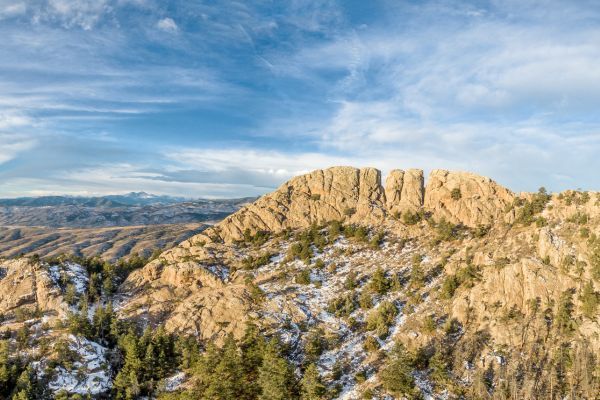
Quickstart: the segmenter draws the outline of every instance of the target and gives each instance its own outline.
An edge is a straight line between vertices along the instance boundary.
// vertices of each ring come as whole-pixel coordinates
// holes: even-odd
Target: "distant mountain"
[[[216,222],[236,211],[246,203],[252,202],[256,198],[226,199],[213,200],[203,199],[188,201],[182,198],[153,195],[140,192],[123,195],[115,195],[99,197],[89,197],[49,196],[34,198],[5,199],[0,201],[0,226],[22,226],[86,228],[147,225]]]
[[[39,207],[56,206],[73,205],[89,207],[111,207],[134,206],[140,206],[156,204],[171,204],[184,202],[188,199],[181,197],[177,197],[162,195],[156,195],[143,192],[132,192],[124,195],[111,195],[95,197],[67,196],[52,196],[30,197],[25,197],[5,199],[0,199],[0,206],[18,206]]]

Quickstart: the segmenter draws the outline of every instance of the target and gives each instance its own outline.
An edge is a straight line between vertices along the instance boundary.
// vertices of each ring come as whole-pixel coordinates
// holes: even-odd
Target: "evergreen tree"
[[[276,340],[272,339],[267,344],[265,349],[262,366],[259,369],[259,384],[261,388],[261,394],[259,398],[262,400],[285,400],[297,398],[295,377],[291,367],[287,360],[281,356],[278,344]]]
[[[406,350],[402,343],[397,342],[394,347],[385,366],[379,375],[386,391],[396,396],[406,396],[410,398],[418,398],[418,393],[415,387],[414,379],[412,375],[413,364],[412,359]]]
[[[249,324],[242,339],[240,344],[241,354],[241,360],[244,377],[244,399],[256,399],[260,393],[260,387],[258,383],[258,371],[263,361],[263,354],[265,350],[266,342],[255,325]]]
[[[326,392],[326,389],[322,382],[316,366],[313,362],[306,369],[303,377],[301,381],[301,386],[302,390],[301,397],[302,400],[318,400],[323,399]]]
[[[241,360],[236,343],[232,335],[229,335],[226,340],[222,351],[221,358],[213,373],[208,386],[204,394],[206,398],[218,400],[223,400],[236,399],[242,395],[243,391],[243,370]]]
[[[374,273],[369,284],[369,289],[370,291],[378,294],[383,295],[389,290],[390,284],[389,279],[386,277],[385,272],[380,266]]]

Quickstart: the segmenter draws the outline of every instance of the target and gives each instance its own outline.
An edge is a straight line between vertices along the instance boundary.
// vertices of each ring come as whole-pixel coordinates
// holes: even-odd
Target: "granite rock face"
[[[422,208],[432,213],[435,218],[442,218],[469,226],[488,224],[504,217],[504,209],[514,201],[514,194],[490,179],[469,173],[434,170],[430,175],[425,188],[423,169],[392,170],[386,180],[385,189],[381,183],[381,171],[371,168],[333,167],[296,177],[285,183],[275,191],[260,198],[254,203],[243,208],[212,228],[192,239],[191,242],[219,241],[229,243],[242,239],[246,230],[252,233],[260,231],[278,232],[288,228],[301,228],[334,220],[371,225],[381,223],[389,216],[408,211],[414,212]],[[452,191],[459,190],[459,199]]]
[[[425,190],[424,208],[433,214],[435,219],[443,218],[454,223],[461,223],[467,226],[488,225],[504,220],[507,206],[514,204],[515,196],[512,192],[486,177],[464,172],[452,172],[444,170],[433,170],[430,175]]]

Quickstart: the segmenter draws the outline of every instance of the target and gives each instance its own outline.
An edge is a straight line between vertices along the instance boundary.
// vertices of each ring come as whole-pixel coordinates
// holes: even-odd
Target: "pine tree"
[[[411,358],[403,344],[398,342],[395,346],[385,366],[380,375],[385,390],[390,393],[397,396],[406,396],[410,398],[417,398],[418,394],[415,388],[414,379],[412,375],[413,363]]]
[[[259,399],[264,400],[284,400],[297,398],[296,389],[295,377],[291,367],[287,360],[280,355],[279,344],[273,339],[268,342],[266,346],[262,365],[259,370],[259,383],[262,392]]]
[[[222,356],[213,373],[205,393],[205,397],[217,400],[222,400],[237,399],[243,392],[243,383],[242,379],[243,375],[241,360],[236,343],[232,335],[229,335],[226,340],[222,352]]]
[[[263,361],[263,353],[265,350],[266,342],[255,325],[249,324],[242,339],[240,344],[242,365],[245,384],[244,385],[244,399],[256,399],[260,393],[260,387],[258,383],[258,370]]]
[[[303,377],[301,381],[302,392],[301,397],[302,400],[319,400],[323,399],[326,392],[326,389],[322,382],[317,368],[315,364],[311,363],[306,369]]]
[[[369,290],[373,292],[378,294],[383,295],[389,290],[390,284],[389,279],[385,275],[385,271],[379,266],[374,273],[369,284]]]

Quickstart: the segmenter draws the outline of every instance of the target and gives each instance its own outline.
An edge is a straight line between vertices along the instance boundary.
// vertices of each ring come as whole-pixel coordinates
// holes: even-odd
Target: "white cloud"
[[[31,149],[35,146],[37,142],[34,138],[19,134],[14,134],[0,133],[0,165],[16,158],[21,153]]]
[[[46,8],[39,11],[35,18],[40,19],[57,20],[61,22],[64,27],[69,28],[77,26],[85,30],[90,30],[96,26],[102,18],[111,13],[112,9],[109,0],[79,0],[75,1],[69,0],[48,0],[48,4]]]
[[[26,3],[21,1],[0,1],[0,20],[10,18],[12,18],[24,15],[26,13],[27,7]]]
[[[167,17],[162,19],[157,22],[157,27],[162,30],[168,32],[173,33],[178,31],[179,29],[178,25],[175,22],[172,18]]]

